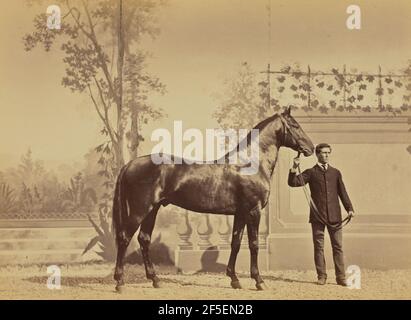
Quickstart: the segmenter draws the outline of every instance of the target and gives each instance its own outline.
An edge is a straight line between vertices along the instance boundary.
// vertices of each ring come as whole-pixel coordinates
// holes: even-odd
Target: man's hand
[[[355,211],[350,211],[349,210],[348,215],[350,218],[354,218],[355,217],[354,212]]]
[[[293,160],[293,169],[295,169],[299,167],[300,163],[300,159],[299,157],[295,157]]]

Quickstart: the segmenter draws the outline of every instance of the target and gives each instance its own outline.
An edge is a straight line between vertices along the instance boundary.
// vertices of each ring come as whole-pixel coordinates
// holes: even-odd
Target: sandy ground
[[[230,289],[230,279],[222,273],[178,274],[174,267],[157,266],[158,275],[163,279],[163,287],[155,290],[146,278],[143,267],[127,265],[125,270],[126,290],[121,294],[114,292],[113,269],[113,264],[103,263],[88,263],[90,264],[61,265],[61,290],[51,290],[46,287],[47,276],[46,266],[35,265],[31,266],[6,266],[0,268],[0,299],[151,299],[195,299],[244,299],[248,300],[259,299],[411,299],[411,270],[395,270],[383,271],[361,270],[361,289],[349,289],[336,285],[335,280],[331,276],[334,270],[329,270],[329,280],[327,285],[319,286],[314,283],[315,277],[314,271],[276,271],[264,272],[262,275],[269,288],[265,291],[256,291],[253,280],[245,273],[239,274],[243,289],[239,290]]]

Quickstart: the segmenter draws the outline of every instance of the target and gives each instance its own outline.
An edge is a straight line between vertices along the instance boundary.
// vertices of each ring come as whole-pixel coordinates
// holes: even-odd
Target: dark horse
[[[258,231],[261,211],[267,204],[270,191],[270,181],[277,160],[279,148],[285,146],[308,156],[313,153],[314,147],[311,141],[291,114],[289,108],[281,114],[276,114],[259,123],[255,128],[259,130],[259,160],[257,173],[250,175],[240,174],[242,164],[223,163],[216,161],[204,164],[155,164],[149,155],[132,160],[121,169],[117,180],[113,204],[113,229],[115,233],[117,246],[117,259],[114,278],[117,282],[116,288],[119,292],[124,284],[123,275],[124,257],[128,244],[139,227],[140,231],[138,237],[142,252],[147,278],[152,281],[155,288],[160,287],[160,280],[156,274],[149,256],[149,247],[157,213],[161,205],[173,204],[194,212],[230,215],[234,215],[231,251],[226,273],[231,279],[231,287],[242,288],[234,270],[245,225],[247,229],[251,259],[251,276],[256,282],[257,289],[263,290],[265,286],[258,269]],[[251,148],[251,139],[249,134],[245,145],[247,149]],[[238,152],[239,147],[224,155],[225,159],[233,152]]]

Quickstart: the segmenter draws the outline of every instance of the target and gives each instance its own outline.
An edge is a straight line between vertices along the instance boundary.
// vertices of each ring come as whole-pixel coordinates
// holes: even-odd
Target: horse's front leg
[[[237,212],[234,217],[231,246],[231,251],[226,271],[226,275],[231,278],[231,284],[232,288],[237,289],[241,289],[241,285],[235,271],[235,266],[238,253],[240,249],[241,243],[245,225],[245,220],[243,214],[239,212]]]
[[[258,234],[261,211],[258,207],[249,212],[246,218],[247,224],[247,230],[249,243],[250,257],[250,277],[256,281],[256,286],[257,290],[263,290],[267,288],[259,273],[258,262],[258,252],[259,248],[258,239]]]

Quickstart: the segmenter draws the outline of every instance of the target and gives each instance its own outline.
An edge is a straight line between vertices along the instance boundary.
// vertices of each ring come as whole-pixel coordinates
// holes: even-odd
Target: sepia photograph
[[[155,300],[159,304],[154,313],[160,317],[177,316],[190,319],[198,315],[255,315],[254,300],[411,300],[411,2],[407,0],[286,0],[19,0],[0,2],[0,300]],[[196,309],[181,302],[191,300],[203,303]],[[209,304],[209,300],[221,300],[221,305]]]

